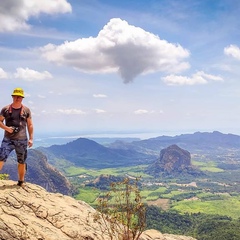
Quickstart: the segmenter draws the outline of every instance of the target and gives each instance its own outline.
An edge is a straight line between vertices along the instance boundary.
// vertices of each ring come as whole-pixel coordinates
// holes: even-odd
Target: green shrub
[[[128,178],[125,178],[123,181],[111,183],[109,192],[101,196],[98,200],[97,212],[94,216],[94,221],[98,223],[103,233],[107,233],[111,239],[128,240],[138,240],[142,232],[144,231],[146,223],[146,219],[145,214],[146,210],[145,206],[142,202],[142,200],[138,186],[139,179],[136,178],[134,182]]]
[[[9,180],[9,175],[7,174],[0,174],[0,180]]]

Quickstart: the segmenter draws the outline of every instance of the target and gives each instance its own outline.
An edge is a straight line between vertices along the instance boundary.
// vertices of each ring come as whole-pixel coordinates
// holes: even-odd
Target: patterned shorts
[[[4,137],[0,148],[0,161],[4,161],[5,162],[12,151],[15,150],[17,157],[18,164],[19,163],[24,164],[27,157],[27,145],[28,141],[27,139],[21,140],[12,140]]]

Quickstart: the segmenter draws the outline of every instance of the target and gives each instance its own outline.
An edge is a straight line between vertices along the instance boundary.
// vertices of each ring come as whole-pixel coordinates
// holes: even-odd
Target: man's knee
[[[17,160],[19,164],[25,164],[25,162],[27,158],[27,150],[25,149],[22,151],[18,151],[17,154]]]
[[[19,158],[18,156],[17,160],[18,164],[25,164],[26,158],[24,157]]]

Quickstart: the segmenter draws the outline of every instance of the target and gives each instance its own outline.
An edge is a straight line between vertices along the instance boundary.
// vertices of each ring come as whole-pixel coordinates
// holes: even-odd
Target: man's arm
[[[14,132],[13,131],[13,128],[6,126],[3,122],[5,118],[4,117],[0,115],[0,128],[1,128],[6,131],[10,133]]]
[[[33,125],[32,118],[27,118],[27,127],[29,136],[28,145],[30,147],[32,147],[33,143]]]

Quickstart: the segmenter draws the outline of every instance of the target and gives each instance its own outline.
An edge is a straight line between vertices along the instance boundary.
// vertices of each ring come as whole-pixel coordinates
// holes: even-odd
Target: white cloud
[[[42,1],[34,0],[1,0],[0,13],[0,32],[20,30],[25,30],[30,28],[27,22],[30,17],[37,17],[40,13],[51,14],[64,13],[71,12],[71,5],[65,0],[40,0]]]
[[[57,112],[60,113],[68,115],[78,115],[87,114],[81,110],[77,109],[58,109]]]
[[[95,109],[95,112],[98,113],[106,113],[106,111],[101,109]]]
[[[106,98],[108,96],[104,94],[93,94],[93,97],[96,98]]]
[[[40,80],[52,78],[52,76],[48,71],[40,72],[27,68],[17,68],[15,73],[14,76],[16,78],[25,79],[23,80],[29,81]]]
[[[135,111],[134,110],[134,114],[146,114],[150,112],[144,109],[139,109]]]
[[[8,78],[8,74],[1,68],[0,69],[0,79],[7,79]]]
[[[183,71],[189,68],[189,63],[184,61],[185,58],[189,57],[190,52],[178,44],[173,44],[159,38],[159,37],[140,28],[130,25],[125,21],[116,18],[110,20],[108,24],[101,30],[96,38],[91,37],[79,39],[75,41],[69,42],[67,41],[60,45],[49,44],[41,48],[42,56],[51,62],[61,65],[67,65],[75,68],[83,72],[90,73],[97,73],[118,72],[124,81],[126,83],[130,82],[139,75],[154,72],[173,72],[175,73]]]
[[[183,76],[175,75],[172,74],[162,78],[163,81],[168,85],[191,85],[202,84],[206,84],[210,81],[223,81],[223,79],[221,77],[204,73],[203,71],[200,71],[192,75],[192,77]]]
[[[224,52],[226,55],[233,56],[231,57],[238,59],[236,60],[240,60],[240,48],[238,46],[234,45],[230,45],[230,46],[224,48]]]
[[[203,71],[200,71],[193,75],[194,78],[198,76],[202,76],[204,78],[208,80],[217,81],[223,81],[223,78],[222,77],[209,74],[204,73]]]

